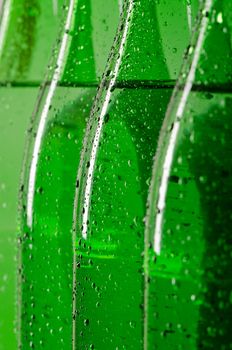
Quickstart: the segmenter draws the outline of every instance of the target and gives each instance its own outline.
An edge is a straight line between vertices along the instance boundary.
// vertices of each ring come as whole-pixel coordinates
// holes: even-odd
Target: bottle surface
[[[183,43],[178,35],[171,40],[171,27],[169,32],[163,28],[167,13],[172,17],[173,11],[167,12],[168,4],[164,1],[158,2],[152,0],[132,1],[125,1],[117,34],[106,71],[92,110],[85,137],[77,180],[77,187],[74,212],[74,224],[76,232],[76,241],[74,261],[74,306],[73,310],[74,328],[73,349],[143,349],[143,302],[144,284],[143,280],[144,218],[145,214],[147,193],[152,164],[152,158],[155,152],[159,133],[174,84],[178,61],[169,59],[168,66],[163,51],[163,46],[171,47],[170,51],[174,55],[181,50]],[[178,2],[180,18],[187,44],[189,33],[187,18],[186,4]],[[157,21],[158,15],[160,19],[160,29]],[[161,29],[165,35],[161,36]]]
[[[231,130],[231,107],[232,103],[231,92],[232,67],[231,56],[231,17],[232,5],[229,1],[207,0],[202,3],[202,8],[198,16],[198,22],[175,90],[164,121],[155,158],[148,205],[145,236],[145,330],[146,338],[145,349],[165,350],[170,349],[232,349],[232,339],[230,327],[231,305],[231,229],[231,154],[232,146],[230,134]]]
[[[25,131],[34,106],[41,82],[44,77],[44,72],[49,62],[49,56],[56,38],[62,18],[62,8],[63,0],[53,1],[8,0],[0,1],[0,122],[0,169],[0,261],[0,274],[1,278],[0,285],[0,349],[16,349],[16,332],[15,328],[16,310],[16,276],[17,272],[16,253],[17,212],[18,194],[18,187],[22,160]],[[56,3],[56,8],[52,5]]]
[[[19,315],[20,329],[20,337],[19,344],[22,349],[70,349],[72,345],[72,262],[73,258],[72,239],[72,212],[75,190],[76,174],[85,126],[96,90],[99,78],[106,62],[108,52],[113,41],[119,15],[119,5],[117,0],[106,2],[102,0],[71,0],[65,9],[66,13],[65,26],[58,42],[59,44],[55,51],[48,79],[39,96],[27,146],[21,192],[21,234],[19,239],[20,247],[20,274],[19,278],[20,288],[21,307]]]

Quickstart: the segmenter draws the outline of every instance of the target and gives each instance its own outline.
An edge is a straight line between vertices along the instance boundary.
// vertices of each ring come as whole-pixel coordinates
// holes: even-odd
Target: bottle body
[[[85,127],[97,86],[99,73],[106,58],[99,45],[96,51],[94,47],[93,38],[105,35],[106,39],[101,42],[105,50],[106,44],[109,50],[117,21],[119,8],[116,0],[105,5],[103,14],[100,10],[102,3],[98,1],[71,1],[65,9],[66,13],[65,25],[52,61],[51,71],[38,99],[35,116],[32,123],[25,159],[21,199],[22,206],[21,211],[20,260],[21,269],[19,279],[20,287],[21,309],[19,314],[20,324],[20,345],[23,350],[31,347],[51,349],[53,347],[61,349],[71,348],[72,338],[72,261],[73,257],[72,240],[72,209],[74,197],[76,177],[76,172]],[[114,14],[109,22],[108,15],[112,10]]]
[[[148,205],[148,213],[146,227],[145,299],[147,340],[147,348],[166,349],[175,346],[179,349],[212,349],[216,347],[227,350],[231,345],[229,320],[230,308],[230,259],[228,253],[230,249],[230,216],[228,210],[230,206],[230,156],[231,144],[229,135],[230,131],[231,79],[231,47],[229,6],[226,2],[206,1],[199,13],[197,29],[193,35],[179,80],[171,101],[162,129],[155,161]],[[220,44],[220,49],[215,48],[215,37]]]
[[[85,191],[79,201],[83,205],[79,210],[83,216],[88,210],[88,218],[78,217],[77,221],[82,227],[82,236],[77,237],[76,250],[76,285],[74,291],[76,295],[76,305],[74,313],[76,332],[76,349],[92,345],[98,348],[117,345],[123,348],[141,348],[143,336],[143,279],[142,275],[143,257],[143,220],[145,213],[146,194],[149,177],[150,163],[155,149],[162,118],[171,93],[170,89],[164,90],[157,88],[140,87],[128,88],[123,86],[115,89],[111,96],[111,105],[108,109],[104,123],[104,135],[101,139],[94,171],[94,177],[90,203],[88,203],[88,183],[85,184]],[[90,156],[84,166],[87,172],[86,176],[88,180],[91,160]],[[148,116],[152,119],[151,123],[146,122]],[[130,109],[133,102],[133,110]],[[141,160],[140,154],[144,155]]]
[[[157,16],[162,12],[158,4],[148,0],[139,2],[125,1],[120,23],[111,56],[95,101],[87,127],[77,179],[77,187],[74,210],[74,224],[76,232],[76,240],[74,262],[74,349],[88,348],[105,349],[142,349],[144,344],[143,317],[144,286],[143,265],[144,235],[143,235],[147,193],[153,155],[156,149],[159,132],[172,91],[175,75],[173,66],[167,66],[162,47],[165,43],[165,39],[160,37],[160,29],[157,25]],[[175,49],[178,40],[171,43]]]

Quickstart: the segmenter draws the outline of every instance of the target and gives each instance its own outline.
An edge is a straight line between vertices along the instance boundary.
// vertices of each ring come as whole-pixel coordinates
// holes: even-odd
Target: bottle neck
[[[44,78],[44,73],[49,61],[54,42],[57,37],[61,21],[64,15],[63,4],[63,0],[56,0],[56,2],[49,1],[29,0],[4,0],[0,23],[0,80],[1,84],[6,84],[19,85],[39,86]]]
[[[77,0],[73,10],[72,28],[69,32],[69,44],[65,63],[61,80],[62,83],[75,84],[97,84],[104,70],[110,48],[113,42],[113,38],[117,27],[119,15],[119,9],[118,0],[113,0],[109,2],[106,2],[102,0]]]
[[[186,78],[190,74],[189,67],[195,70],[194,76],[192,80],[193,85],[201,86],[209,88],[216,88],[223,85],[226,86],[230,86],[232,81],[232,43],[231,38],[232,20],[231,13],[232,7],[227,0],[205,0],[202,9],[199,13],[199,19],[197,29],[188,50],[188,54],[182,76],[180,78],[180,85],[183,85]],[[189,73],[184,73],[185,71]]]
[[[131,8],[129,21],[129,30],[128,30],[118,78],[117,81],[145,81],[162,79],[163,80],[168,80],[169,78],[167,67],[164,58],[163,51],[161,45],[160,34],[157,22],[155,2],[152,0],[148,0],[134,1],[130,0],[125,2],[124,7],[124,11],[128,12],[128,3],[131,4]],[[123,18],[127,18],[125,14]]]
[[[132,1],[128,0],[124,2],[124,11],[128,11],[129,3],[132,2],[132,10],[130,16],[130,23],[118,78],[119,81],[164,81],[175,80],[178,76],[181,65],[184,52],[189,42],[189,36],[195,21],[194,17],[198,4],[198,0],[193,0],[191,6],[186,2],[178,2],[175,6],[169,2],[162,0],[158,2],[151,0]]]
[[[93,48],[92,35],[93,28],[91,22],[91,5],[90,0],[78,0],[73,10],[73,25],[69,33],[70,43],[69,50],[65,67],[62,78],[62,82],[67,83],[73,83],[82,81],[95,82],[96,80],[96,73]]]
[[[37,22],[40,14],[40,5],[38,0],[23,0],[19,2],[12,0],[6,0],[4,3],[1,24],[1,33],[0,62],[1,66],[0,79],[10,81],[21,80],[25,80],[30,66],[36,37]]]

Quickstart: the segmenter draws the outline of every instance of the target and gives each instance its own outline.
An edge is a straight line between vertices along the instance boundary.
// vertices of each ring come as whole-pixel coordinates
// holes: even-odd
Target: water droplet
[[[216,22],[220,24],[223,23],[223,17],[221,12],[219,14],[218,12],[217,18],[216,20],[218,21]]]
[[[84,325],[87,326],[89,325],[89,320],[87,319],[84,320]]]

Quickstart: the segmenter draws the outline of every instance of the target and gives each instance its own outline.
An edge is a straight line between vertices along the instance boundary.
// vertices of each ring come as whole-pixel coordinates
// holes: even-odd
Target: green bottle
[[[231,316],[232,312],[231,247],[232,163],[231,159],[232,143],[230,134],[232,126],[231,117],[232,97],[231,93],[232,73],[232,2],[224,0],[205,0],[202,5],[179,79],[174,92],[163,124],[155,159],[148,203],[145,237],[145,328],[146,339],[145,349],[155,349],[159,350],[176,349],[198,350],[203,349],[232,349]]]
[[[152,158],[156,150],[159,133],[175,81],[176,75],[181,65],[184,48],[189,40],[189,30],[187,6],[185,2],[177,0],[174,13],[166,1],[143,0],[139,1],[125,0],[121,20],[108,64],[92,110],[85,136],[76,184],[77,188],[74,209],[74,224],[76,239],[74,262],[73,349],[142,349],[144,341],[143,320],[144,279],[143,274],[144,222],[147,194],[152,165]],[[171,24],[179,25],[182,31],[174,30],[177,36],[173,36],[173,26],[167,26],[170,17]],[[165,53],[172,55],[167,61]]]
[[[18,188],[23,152],[25,133],[38,93],[41,82],[44,78],[44,72],[49,62],[49,56],[57,36],[62,18],[62,8],[63,0],[36,0],[0,0],[0,7],[0,122],[1,126],[0,131],[0,185],[0,277],[0,349],[16,350],[16,336],[15,327],[16,309],[15,304],[17,267],[16,262],[16,247],[15,243],[17,228],[17,208]]]
[[[71,349],[72,345],[72,267],[73,259],[72,236],[72,211],[75,192],[76,176],[85,126],[96,91],[99,79],[103,71],[118,23],[119,13],[119,5],[118,0],[109,1],[99,0],[70,0],[64,10],[66,14],[65,25],[58,41],[47,78],[37,102],[36,111],[29,134],[23,170],[23,180],[21,188],[21,228],[19,240],[19,293],[19,300],[20,308],[18,317],[20,325],[19,347],[24,350],[32,348],[39,349]]]

